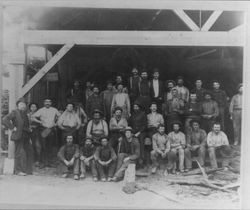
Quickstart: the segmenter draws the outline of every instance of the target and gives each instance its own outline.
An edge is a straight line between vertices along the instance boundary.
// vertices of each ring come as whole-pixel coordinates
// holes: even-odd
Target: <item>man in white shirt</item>
[[[33,121],[39,123],[41,126],[40,133],[41,131],[42,149],[42,163],[46,166],[50,166],[49,160],[50,161],[51,159],[52,151],[53,141],[57,141],[56,136],[56,124],[58,119],[60,115],[59,111],[55,108],[51,106],[52,102],[50,98],[45,98],[44,101],[44,107],[38,110],[33,116]]]
[[[216,122],[213,124],[212,131],[208,133],[207,138],[208,151],[212,168],[218,168],[217,159],[217,157],[218,155],[222,157],[222,167],[226,168],[227,167],[229,163],[229,159],[231,155],[232,151],[229,145],[228,139],[226,135],[222,130],[221,132],[221,126],[219,122]]]

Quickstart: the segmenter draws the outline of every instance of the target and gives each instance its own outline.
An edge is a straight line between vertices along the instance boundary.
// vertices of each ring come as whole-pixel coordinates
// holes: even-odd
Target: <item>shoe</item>
[[[85,178],[85,174],[81,174],[80,177],[80,179],[84,179]]]
[[[66,173],[62,175],[62,178],[67,178],[68,176],[68,174]]]
[[[78,175],[74,175],[74,180],[79,180],[79,176]]]
[[[93,179],[94,182],[97,182],[98,180],[97,176],[96,178],[95,176]]]
[[[19,176],[26,176],[27,174],[23,172],[20,172],[16,174]]]
[[[182,170],[180,170],[180,173],[184,173],[185,172],[182,168]]]
[[[110,182],[112,181],[112,177],[108,177],[107,181]]]
[[[185,169],[184,172],[188,172],[192,169]]]
[[[106,182],[107,181],[106,178],[102,178],[101,180],[102,182]]]
[[[155,174],[156,173],[157,167],[153,167],[151,171],[152,174]]]
[[[111,180],[111,181],[116,182],[118,182],[118,178],[117,177],[113,177]]]
[[[164,176],[168,176],[168,173],[169,175],[167,168],[164,172]]]

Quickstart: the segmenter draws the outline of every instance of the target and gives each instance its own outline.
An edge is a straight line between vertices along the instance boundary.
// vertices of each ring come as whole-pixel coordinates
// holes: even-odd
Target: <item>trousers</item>
[[[242,115],[242,111],[240,110],[234,110],[233,113],[233,121],[234,137],[234,142],[241,142],[241,131]]]
[[[222,157],[222,167],[225,167],[229,165],[229,160],[230,162],[229,158],[228,158],[224,156],[223,155],[221,152],[221,148],[219,147],[209,147],[208,150],[211,166],[213,168],[218,168],[217,159],[217,157],[220,157],[218,156]]]
[[[184,151],[185,159],[185,164],[187,169],[191,169],[192,167],[192,156],[197,156],[198,154],[198,160],[201,166],[204,166],[206,151],[206,150],[205,146],[200,146],[200,147],[193,151],[188,148],[187,147]]]
[[[128,154],[124,153],[119,153],[118,156],[116,171],[114,177],[118,177],[116,178],[121,179],[124,177],[125,173],[125,171],[130,163],[135,163],[135,161],[127,160],[129,161],[124,162],[124,159],[129,156]]]
[[[95,160],[91,159],[93,160],[90,160],[89,165],[88,167],[84,162],[85,161],[80,161],[80,170],[82,174],[86,174],[86,168],[89,167],[91,171],[93,177],[97,177],[98,175],[97,171],[96,164]]]
[[[66,166],[64,162],[60,161],[60,166],[59,164],[60,171],[64,174],[68,174],[71,169],[73,169],[73,174],[75,175],[79,175],[79,158],[78,158],[76,159],[75,160],[73,166]]]
[[[184,149],[182,148],[177,149],[173,148],[173,150],[172,148],[168,155],[169,161],[170,170],[171,169],[176,169],[176,162],[178,158],[177,155],[179,156],[179,170],[184,170]]]
[[[116,166],[116,161],[112,161],[108,166],[104,166],[97,162],[96,163],[97,168],[99,176],[101,177],[99,178],[105,178],[106,174],[105,176],[105,171],[108,173],[106,173],[108,177],[112,178],[115,172]]]

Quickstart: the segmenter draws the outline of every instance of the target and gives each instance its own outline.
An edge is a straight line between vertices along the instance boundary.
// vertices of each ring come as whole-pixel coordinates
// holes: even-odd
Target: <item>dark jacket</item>
[[[74,157],[77,158],[79,158],[79,149],[78,145],[75,144],[69,145],[66,144],[62,146],[58,152],[57,157],[62,161],[66,160],[69,161]]]
[[[159,94],[157,98],[161,100],[163,100],[164,94],[164,86],[163,82],[159,80]],[[155,94],[153,84],[153,80],[151,80],[150,83],[150,94],[152,99],[156,98],[155,97]]]
[[[131,138],[133,138],[131,142],[128,142],[126,138],[124,137],[123,137],[121,142],[120,149],[119,153],[125,153],[129,155],[130,160],[137,160],[139,158],[140,154],[140,145],[138,139],[134,137]]]
[[[96,149],[94,145],[92,144],[89,148],[84,145],[84,146],[80,148],[80,156],[83,156],[87,158],[93,156],[95,152]]]
[[[130,118],[129,120],[129,124],[133,129],[135,133],[139,132],[143,132],[146,129],[147,125],[147,118],[146,114],[142,111],[137,112],[139,113],[133,113]]]
[[[97,162],[99,160],[104,161],[109,161],[111,158],[113,161],[117,159],[117,157],[114,150],[111,146],[107,145],[108,146],[101,146],[97,147],[96,151],[95,152],[94,157]]]
[[[13,130],[15,126],[16,127],[16,131],[13,131],[11,136],[11,140],[16,141],[20,139],[21,139],[22,135],[24,131],[26,132],[30,132],[29,127],[29,121],[28,116],[26,112],[21,113],[21,111],[16,109],[12,111],[4,117],[2,122],[4,126],[5,126],[9,129]]]
[[[92,116],[92,112],[96,109],[97,109],[104,113],[105,115],[104,110],[104,104],[103,99],[101,95],[95,96],[97,95],[93,94],[88,98],[86,105],[86,111],[89,118],[93,117]]]
[[[212,96],[213,100],[215,100],[218,104],[219,108],[220,107],[226,108],[227,106],[227,96],[225,91],[220,89],[218,90],[213,90],[212,92]]]

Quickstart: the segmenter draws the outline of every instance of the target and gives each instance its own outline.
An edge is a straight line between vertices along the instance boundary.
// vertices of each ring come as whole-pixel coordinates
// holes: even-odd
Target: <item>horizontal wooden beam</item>
[[[36,45],[43,45],[47,44],[56,45],[60,45],[69,43],[73,43],[79,45],[115,45],[122,46],[126,45],[139,46],[243,46],[243,42],[244,42],[242,34],[233,33],[225,32],[214,32],[178,31],[110,31],[76,31],[54,30],[23,30],[23,43],[27,44]]]
[[[157,9],[167,9],[171,10],[175,9],[194,10],[212,10],[235,11],[245,11],[247,7],[248,2],[246,1],[200,1],[194,0],[190,1],[186,0],[130,0],[50,0],[52,1],[47,0],[43,1],[39,0],[3,0],[3,4],[6,6],[21,6],[32,7],[30,6],[39,7],[64,7],[87,8],[95,8],[118,9],[150,9],[148,10]]]
[[[31,90],[31,88],[35,86],[39,80],[43,78],[52,68],[74,45],[75,44],[66,44],[48,61],[49,62],[45,64],[43,68],[39,70],[39,72],[28,81],[22,89],[20,94],[19,97],[20,98],[22,97]]]

